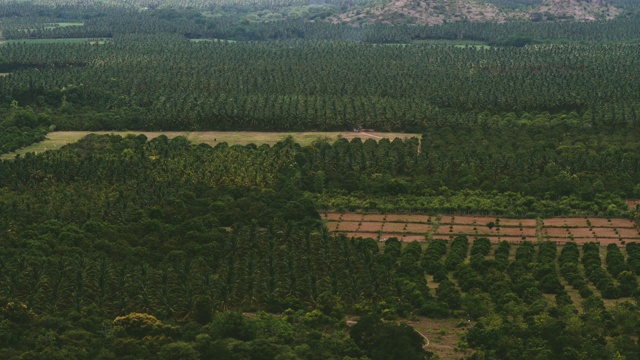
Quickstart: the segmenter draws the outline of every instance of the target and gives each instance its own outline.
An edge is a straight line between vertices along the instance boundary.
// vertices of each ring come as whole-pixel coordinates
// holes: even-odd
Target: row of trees
[[[14,100],[25,105],[56,110],[56,127],[69,130],[109,130],[127,128],[158,130],[348,130],[359,127],[401,131],[423,131],[435,127],[463,124],[547,123],[637,125],[640,89],[637,80],[638,47],[631,45],[560,45],[482,50],[422,45],[400,46],[379,46],[348,42],[307,41],[264,43],[210,41],[192,42],[175,35],[125,35],[103,44],[9,44],[0,48],[0,70],[11,74],[0,78],[1,101],[7,104]]]
[[[612,358],[616,351],[630,357],[639,350],[624,319],[637,317],[640,312],[633,303],[606,310],[597,296],[587,296],[579,311],[563,286],[559,286],[556,266],[557,246],[551,243],[534,244],[526,242],[518,246],[511,261],[512,246],[505,242],[494,248],[487,239],[457,238],[449,244],[438,240],[425,248],[417,242],[404,244],[394,237],[381,244],[373,240],[330,235],[299,185],[303,149],[289,140],[274,146],[194,146],[182,139],[104,136],[91,136],[62,150],[0,162],[0,275],[0,340],[5,358],[17,357],[25,353],[44,357],[56,349],[77,358],[107,354],[162,358],[178,349],[195,357],[214,353],[237,358],[239,353],[254,354],[260,344],[270,360],[283,351],[306,359],[336,336],[342,339],[318,353],[325,357],[407,358],[414,355],[384,353],[395,346],[372,346],[368,339],[380,339],[386,334],[414,345],[396,345],[423,357],[416,335],[406,328],[378,322],[378,316],[390,320],[414,314],[436,317],[467,316],[477,322],[460,344],[468,344],[486,356],[500,358],[509,355],[508,343],[527,358],[533,358],[533,348],[559,358],[569,350],[593,358]],[[279,328],[299,329],[300,337],[279,340],[261,335],[279,333],[275,330],[255,330],[252,320],[226,313],[230,310],[243,311],[271,310],[284,313],[286,318],[268,320]],[[340,320],[347,314],[362,315],[363,325],[348,332]],[[308,329],[322,335],[304,335]],[[548,301],[544,294],[555,296],[555,301]],[[637,297],[637,287],[627,292]],[[35,337],[25,335],[35,328]]]

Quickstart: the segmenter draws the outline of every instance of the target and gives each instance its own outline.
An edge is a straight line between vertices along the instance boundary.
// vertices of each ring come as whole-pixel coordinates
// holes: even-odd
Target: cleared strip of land
[[[356,138],[375,140],[385,138],[389,139],[419,137],[419,134],[372,132],[255,132],[220,132],[216,131],[196,132],[156,132],[134,131],[60,131],[48,133],[44,141],[29,146],[12,153],[1,155],[0,159],[13,159],[16,154],[24,154],[29,152],[38,153],[49,150],[56,150],[63,146],[77,141],[89,134],[114,134],[122,136],[143,134],[150,139],[162,135],[172,138],[179,136],[184,136],[189,140],[195,143],[204,143],[214,146],[219,143],[226,142],[231,145],[245,145],[253,143],[257,145],[266,144],[272,145],[290,136],[301,145],[307,145],[319,139],[326,139],[331,142],[341,138],[351,139]]]
[[[640,241],[640,228],[631,219],[617,218],[574,217],[541,219],[540,224],[534,219],[520,219],[467,215],[440,215],[434,216],[411,214],[383,214],[333,213],[323,213],[328,229],[333,232],[355,237],[369,237],[381,240],[396,237],[404,241],[439,239],[450,240],[459,235],[466,235],[472,238],[485,237],[494,242],[505,240],[516,244],[525,241],[551,240],[558,243],[575,242],[579,244],[594,241],[603,245],[612,244],[623,245],[628,241]]]

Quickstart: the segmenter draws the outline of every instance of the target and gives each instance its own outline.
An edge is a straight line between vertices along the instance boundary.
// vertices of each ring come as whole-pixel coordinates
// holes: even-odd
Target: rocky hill
[[[605,0],[545,0],[529,6],[499,6],[495,4],[504,5],[505,1],[495,2],[476,0],[390,0],[350,9],[328,19],[335,23],[350,23],[356,25],[368,23],[401,24],[434,25],[450,22],[464,21],[477,22],[495,22],[499,23],[524,20],[537,21],[590,21],[612,19],[620,14],[620,10]],[[518,5],[518,1],[514,1],[514,5]]]

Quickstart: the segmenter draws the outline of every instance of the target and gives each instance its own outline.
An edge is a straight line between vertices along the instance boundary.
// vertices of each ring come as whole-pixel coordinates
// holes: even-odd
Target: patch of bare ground
[[[425,344],[424,349],[433,353],[441,359],[462,359],[468,357],[473,353],[473,349],[463,348],[460,347],[460,338],[468,329],[475,324],[471,321],[460,319],[432,319],[420,317],[414,321],[402,321],[411,326],[425,338]]]
[[[547,0],[545,3],[534,9],[536,12],[552,14],[555,18],[579,21],[592,21],[604,19],[611,20],[620,14],[620,10],[610,4],[604,4],[598,1],[589,2],[576,0]]]
[[[480,22],[496,22],[501,23],[506,21],[507,15],[503,10],[491,4],[476,1],[460,0],[420,0],[416,1],[402,0],[393,0],[391,1],[355,9],[346,12],[329,18],[332,23],[383,23],[387,24],[400,23],[410,23],[418,25],[439,25],[445,22],[465,21]]]
[[[629,207],[629,208],[634,209],[636,208],[636,205],[640,204],[640,199],[630,199],[626,201],[626,202]]]
[[[483,1],[473,0],[390,0],[352,9],[340,14],[328,18],[328,21],[335,23],[349,23],[357,26],[364,23],[438,25],[448,22],[466,21],[471,22],[487,22],[502,23],[513,20],[525,20],[530,19],[535,15],[549,21],[581,21],[609,20],[618,16],[621,12],[615,6],[598,1],[568,0],[546,0],[543,4],[523,10],[511,10],[503,9]]]

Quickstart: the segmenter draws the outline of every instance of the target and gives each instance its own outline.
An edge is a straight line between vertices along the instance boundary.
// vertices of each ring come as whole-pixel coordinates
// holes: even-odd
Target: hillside
[[[529,6],[504,6],[505,2],[494,1],[497,5],[489,2],[460,0],[391,0],[391,1],[372,4],[351,9],[330,18],[332,23],[350,23],[355,25],[369,23],[398,24],[433,25],[460,21],[479,22],[492,22],[501,23],[520,20],[541,21],[582,21],[609,20],[614,18],[620,14],[620,10],[611,4],[602,1],[566,0],[546,0],[542,3]]]

